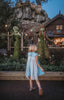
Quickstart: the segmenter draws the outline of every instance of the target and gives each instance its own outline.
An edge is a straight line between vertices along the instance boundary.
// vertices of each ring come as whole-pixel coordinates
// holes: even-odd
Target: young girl
[[[30,82],[30,91],[34,90],[36,88],[33,88],[32,80],[36,80],[36,83],[39,89],[39,95],[43,95],[43,93],[42,88],[38,79],[38,75],[39,76],[44,74],[44,70],[43,69],[40,65],[38,59],[38,53],[36,53],[37,49],[37,46],[35,45],[30,45],[28,51],[28,56],[26,68],[26,77],[29,78]]]

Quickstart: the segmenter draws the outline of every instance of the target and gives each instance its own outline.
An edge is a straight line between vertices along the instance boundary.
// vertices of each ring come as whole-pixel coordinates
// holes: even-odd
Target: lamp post
[[[21,51],[23,51],[23,43],[24,45],[23,40],[24,32],[25,31],[21,32]],[[26,32],[25,34],[26,38],[28,35]]]

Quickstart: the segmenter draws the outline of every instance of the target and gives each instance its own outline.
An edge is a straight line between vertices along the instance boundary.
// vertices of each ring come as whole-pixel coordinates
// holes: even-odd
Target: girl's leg
[[[37,85],[39,89],[39,95],[42,96],[43,94],[43,93],[39,80],[36,80]]]
[[[39,80],[36,80],[37,85],[40,90],[41,86]]]
[[[29,81],[30,83],[30,90],[32,90],[33,86],[33,84],[31,79],[31,77]]]
[[[32,81],[30,78],[30,88],[31,90],[33,86]]]

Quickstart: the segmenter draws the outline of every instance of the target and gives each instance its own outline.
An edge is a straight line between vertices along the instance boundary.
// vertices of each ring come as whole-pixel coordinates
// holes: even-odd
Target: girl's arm
[[[44,72],[44,70],[38,63],[38,56],[39,55],[35,56],[37,66]]]

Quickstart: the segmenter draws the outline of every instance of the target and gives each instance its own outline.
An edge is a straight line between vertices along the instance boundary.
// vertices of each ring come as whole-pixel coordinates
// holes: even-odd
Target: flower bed
[[[25,71],[26,68],[27,58],[23,58],[23,57],[19,59],[15,59],[15,60],[11,57],[9,58],[5,57],[1,57],[3,58],[0,58],[0,71]],[[48,63],[44,62],[42,61],[44,60],[39,61],[42,62],[41,65],[45,71],[49,71],[58,72],[56,71],[64,72],[64,66],[62,64],[58,65],[51,64],[48,60]]]
[[[14,63],[16,62],[12,63],[8,63],[0,64],[0,71],[22,71],[20,70],[24,71],[25,69],[25,64],[21,64],[18,62]]]
[[[26,63],[14,62],[12,63],[6,63],[0,64],[0,71],[25,71],[26,67]],[[47,65],[41,65],[45,71],[53,71],[53,72],[57,71],[64,72],[64,66],[57,66],[51,65],[53,66]]]

